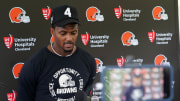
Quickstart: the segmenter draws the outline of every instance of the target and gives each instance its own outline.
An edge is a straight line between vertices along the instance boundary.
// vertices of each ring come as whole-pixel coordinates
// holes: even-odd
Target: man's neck
[[[75,45],[72,51],[70,52],[62,52],[60,53],[56,51],[55,50],[50,43],[47,47],[49,51],[50,51],[55,54],[59,56],[67,57],[70,56],[76,51],[77,47]]]

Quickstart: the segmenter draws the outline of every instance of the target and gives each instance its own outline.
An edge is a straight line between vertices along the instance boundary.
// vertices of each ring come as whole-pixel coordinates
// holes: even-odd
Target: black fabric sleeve
[[[93,83],[95,79],[96,71],[96,63],[94,58],[92,59],[90,60],[92,60],[90,64],[90,68],[91,72],[90,77],[87,84],[85,88],[85,91],[88,96],[90,95],[90,91],[92,90]]]
[[[17,97],[17,101],[35,101],[35,97],[36,83],[34,67],[32,62],[31,61],[27,61],[24,65],[20,73],[19,79],[18,80],[18,84]]]

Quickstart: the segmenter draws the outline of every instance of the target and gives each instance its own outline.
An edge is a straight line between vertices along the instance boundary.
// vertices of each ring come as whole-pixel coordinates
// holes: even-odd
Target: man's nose
[[[70,41],[71,39],[72,41],[72,35],[68,34],[67,33],[66,39]]]

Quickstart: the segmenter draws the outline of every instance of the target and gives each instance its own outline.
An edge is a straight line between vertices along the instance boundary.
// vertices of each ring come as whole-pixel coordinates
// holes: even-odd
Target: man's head
[[[66,25],[71,23],[78,24],[79,24],[78,14],[76,8],[73,7],[68,5],[63,5],[61,6],[55,7],[52,12],[51,17],[51,23],[52,27],[59,26],[57,27],[62,27]]]
[[[75,8],[71,6],[65,5],[61,6],[59,6],[53,9],[51,17],[51,24],[52,26],[50,30],[52,35],[53,35],[54,39],[54,45],[53,45],[56,50],[56,51],[63,52],[72,52],[75,45],[76,40],[78,35],[78,28],[79,22],[77,12]]]
[[[138,87],[139,85],[140,87],[142,82],[142,78],[141,74],[133,74],[132,80],[133,82],[133,86]]]

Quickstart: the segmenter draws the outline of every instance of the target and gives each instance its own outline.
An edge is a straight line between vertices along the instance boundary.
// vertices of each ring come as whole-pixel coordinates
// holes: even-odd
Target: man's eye
[[[65,32],[60,32],[61,35],[65,35]]]
[[[75,31],[70,34],[75,35],[77,34],[77,31]]]
[[[74,32],[70,34],[74,35],[77,33]]]

